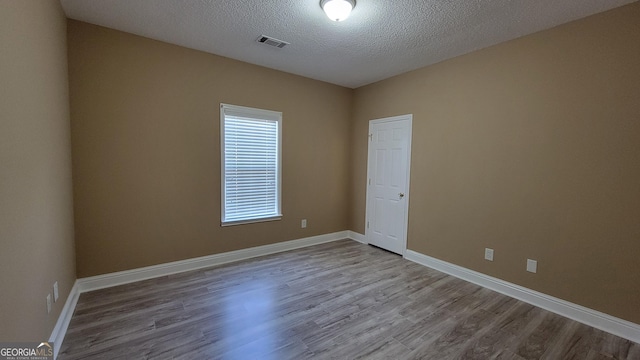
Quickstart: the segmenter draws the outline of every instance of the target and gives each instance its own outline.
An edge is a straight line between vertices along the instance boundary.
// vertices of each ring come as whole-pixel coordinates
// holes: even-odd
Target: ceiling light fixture
[[[321,0],[319,4],[329,18],[334,21],[342,21],[349,17],[350,13],[356,4],[356,0]]]

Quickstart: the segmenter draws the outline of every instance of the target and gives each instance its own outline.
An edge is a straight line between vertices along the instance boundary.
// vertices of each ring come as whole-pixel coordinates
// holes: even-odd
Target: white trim
[[[178,261],[118,272],[78,279],[78,284],[80,293],[116,286],[162,276],[214,266],[247,259],[295,249],[349,238],[348,230],[334,233],[321,235],[295,240],[238,250],[234,251]]]
[[[402,115],[377,119],[369,121],[368,133],[371,138],[373,125],[395,122],[400,122],[404,121],[408,122],[408,130],[407,156],[406,175],[404,195],[404,217],[402,241],[402,247],[400,255],[404,256],[407,250],[408,223],[409,219],[410,183],[412,143],[412,134],[413,114]],[[370,181],[372,177],[371,172],[372,152],[371,141],[367,141],[367,174],[365,206],[365,243],[370,243],[371,233],[369,230],[369,216],[372,211],[370,208],[371,204],[369,199],[371,194],[370,185]]]
[[[368,243],[366,238],[365,235],[352,231],[348,231],[348,238],[350,239],[361,243],[367,245]]]
[[[406,259],[495,291],[555,313],[593,327],[640,344],[640,325],[579,305],[505,281],[413,251],[408,249],[405,254]]]
[[[265,255],[346,239],[355,240],[363,235],[350,231],[337,232],[267,245],[196,258],[162,264],[85,278],[77,279],[68,296],[64,306],[48,341],[54,342],[54,359],[56,359],[81,293],[148,279],[156,277],[204,268]]]
[[[327,234],[218,254],[108,274],[78,279],[71,290],[49,340],[54,343],[54,360],[57,356],[81,293],[171,274],[204,268],[265,255],[346,239],[366,244],[365,236],[352,230]],[[428,256],[411,250],[406,250],[404,258],[520,300],[635,342],[640,344],[640,325],[621,319],[526,288],[440,260]]]
[[[247,224],[279,220],[282,216],[282,142],[283,113],[274,111],[220,103],[220,119],[221,173],[221,226],[227,226]],[[226,174],[227,170],[226,163],[226,133],[225,129],[227,121],[226,115],[237,117],[271,121],[275,122],[277,135],[276,146],[276,182],[275,197],[276,207],[274,213],[269,213],[267,217],[245,217],[235,220],[227,219],[226,202]]]
[[[225,222],[221,222],[221,226],[224,227],[228,227],[232,226],[249,224],[265,222],[278,221],[282,219],[282,214],[279,214],[273,217],[260,218],[256,218],[248,220],[242,220]]]
[[[80,294],[77,280],[76,280],[67,298],[67,299],[49,339],[49,342],[54,342],[54,359],[58,358],[57,357],[73,314]]]

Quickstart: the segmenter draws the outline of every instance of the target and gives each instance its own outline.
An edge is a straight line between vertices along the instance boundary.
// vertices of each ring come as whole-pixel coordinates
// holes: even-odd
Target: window
[[[254,222],[276,220],[281,219],[281,135],[282,113],[225,104],[221,104],[222,195],[222,225],[233,225]]]

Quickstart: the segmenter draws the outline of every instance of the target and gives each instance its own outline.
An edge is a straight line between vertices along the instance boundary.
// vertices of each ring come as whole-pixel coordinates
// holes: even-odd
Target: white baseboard
[[[640,344],[640,325],[591,309],[542,293],[456,265],[416,252],[408,249],[405,255],[406,259],[448,274],[514,298],[604,331],[616,335]]]
[[[251,258],[334,241],[349,238],[349,231],[338,232],[272,244],[212,255],[178,261],[140,268],[85,278],[78,279],[79,291],[81,293],[139,281],[167,275],[209,267]]]
[[[78,283],[76,280],[68,296],[64,306],[48,341],[54,343],[54,359],[56,359],[65,336],[79,297],[80,293],[78,289]]]
[[[344,239],[348,239],[367,244],[365,236],[354,231],[343,231],[333,233],[229,252],[162,264],[119,272],[78,279],[71,290],[49,340],[55,343],[55,359],[61,346],[79,297],[81,293],[167,275],[209,267],[242,260]],[[635,342],[640,344],[640,325],[621,319],[526,288],[431,257],[408,249],[405,254],[406,259],[479,285],[602,330]]]
[[[348,238],[361,243],[364,244],[368,244],[365,235],[352,231],[348,231]]]
[[[172,274],[199,269],[271,254],[320,244],[345,239],[351,239],[359,241],[351,236],[363,236],[349,231],[338,232],[251,248],[168,263],[85,278],[77,279],[70,293],[49,339],[50,342],[54,342],[54,359],[56,359],[81,293]]]

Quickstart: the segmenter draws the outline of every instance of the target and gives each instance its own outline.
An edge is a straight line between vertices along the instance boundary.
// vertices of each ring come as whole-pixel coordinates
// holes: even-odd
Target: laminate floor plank
[[[192,271],[170,275],[81,294],[59,354],[61,360],[90,359],[258,359],[263,360],[304,359],[501,359],[520,360],[543,359],[640,359],[640,345],[587,326],[459,279],[405,260],[384,250],[344,240]]]
[[[540,359],[542,356],[552,344],[552,342],[569,320],[558,315],[546,312],[545,317],[538,327],[521,343],[516,353],[525,359]]]

